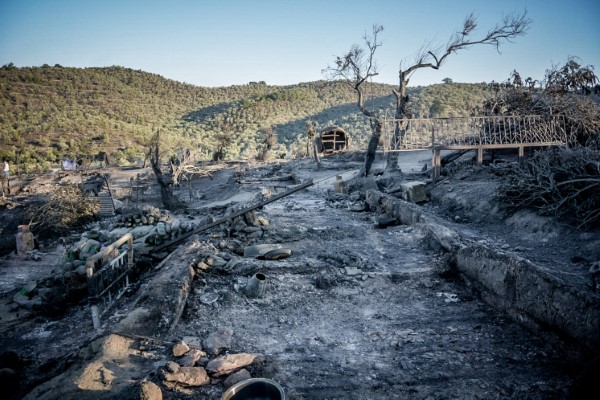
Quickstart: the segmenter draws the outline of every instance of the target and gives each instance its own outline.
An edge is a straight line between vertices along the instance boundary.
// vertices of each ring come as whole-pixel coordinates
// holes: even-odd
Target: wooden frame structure
[[[132,233],[128,233],[98,253],[86,260],[86,271],[89,295],[93,324],[95,329],[100,329],[100,318],[114,303],[117,299],[121,297],[129,285],[129,272],[134,267],[133,238]],[[127,251],[119,254],[119,248],[126,244],[127,246]]]
[[[574,141],[575,137],[568,130],[564,118],[557,116],[550,117],[529,115],[530,116],[492,116],[453,118],[384,119],[383,130],[383,143],[384,151],[399,151],[432,149],[432,179],[439,178],[441,170],[441,150],[477,150],[477,164],[483,163],[483,155],[485,150],[509,149],[517,149],[519,158],[523,159],[526,147],[537,147],[564,146]]]

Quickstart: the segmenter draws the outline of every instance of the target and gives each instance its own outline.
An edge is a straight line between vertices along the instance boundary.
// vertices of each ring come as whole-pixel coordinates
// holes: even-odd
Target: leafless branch
[[[414,70],[422,68],[428,68],[439,69],[446,59],[452,54],[475,45],[493,45],[499,52],[500,46],[503,42],[510,42],[517,37],[525,35],[530,27],[531,21],[527,16],[527,11],[520,14],[512,14],[503,16],[502,21],[496,25],[483,36],[475,39],[473,36],[477,27],[477,22],[476,17],[472,13],[468,15],[463,23],[463,27],[452,34],[445,47],[441,49],[432,49],[424,48],[419,52],[419,56],[414,64],[402,72],[408,77]]]

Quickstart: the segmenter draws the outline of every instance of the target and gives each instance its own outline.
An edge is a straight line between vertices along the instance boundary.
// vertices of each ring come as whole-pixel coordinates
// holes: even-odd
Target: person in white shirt
[[[5,192],[5,188],[6,186],[6,190],[10,195],[10,188],[9,179],[10,169],[8,161],[4,160],[4,166],[2,178],[2,183],[1,188],[3,198],[4,196]]]

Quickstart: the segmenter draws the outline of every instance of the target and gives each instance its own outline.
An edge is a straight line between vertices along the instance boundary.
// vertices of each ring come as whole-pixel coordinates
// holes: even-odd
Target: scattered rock
[[[195,348],[202,349],[201,338],[200,338],[196,336],[185,336],[181,339],[188,344],[188,346]]]
[[[208,354],[215,355],[219,354],[221,350],[230,348],[233,334],[233,330],[229,328],[221,328],[216,332],[214,332],[208,335],[208,336],[202,343],[203,347]]]
[[[139,400],[162,400],[163,396],[162,397],[162,392],[159,386],[152,382],[145,379],[140,382],[140,387]]]
[[[210,379],[206,371],[203,367],[181,367],[177,364],[173,363],[169,363],[168,369],[163,371],[163,378],[169,382],[176,382],[188,386],[201,386],[209,383]],[[178,367],[176,368],[170,364],[174,364]]]
[[[206,353],[198,349],[190,349],[179,361],[180,366],[191,367],[196,366],[196,365],[202,357],[206,356]]]
[[[270,225],[269,221],[265,218],[261,216],[258,216],[257,218],[260,225],[266,227]]]
[[[181,341],[174,345],[172,351],[174,356],[176,357],[180,357],[187,353],[190,349],[190,347],[183,341]]]
[[[247,379],[251,379],[251,375],[246,369],[242,369],[230,375],[225,379],[224,384],[224,388],[228,388],[232,386],[237,383]]]
[[[361,269],[354,267],[344,267],[345,271],[348,276],[355,276],[361,274],[362,274],[363,271]]]
[[[233,371],[252,364],[259,354],[241,353],[236,354],[229,354],[215,358],[209,362],[206,368],[207,370],[217,377],[228,374]]]

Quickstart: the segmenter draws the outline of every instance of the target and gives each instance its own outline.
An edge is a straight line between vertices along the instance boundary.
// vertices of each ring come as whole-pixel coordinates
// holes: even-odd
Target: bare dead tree
[[[377,114],[376,110],[370,110],[365,105],[365,98],[366,84],[368,80],[378,75],[375,53],[382,44],[378,39],[378,35],[384,30],[383,26],[379,25],[373,25],[371,35],[365,34],[363,37],[365,47],[354,44],[348,53],[340,57],[336,57],[335,66],[329,66],[323,71],[328,75],[330,79],[342,79],[352,85],[357,94],[357,106],[362,113],[369,118],[372,134],[368,144],[367,152],[364,165],[361,171],[361,175],[368,175],[375,158],[376,150],[380,140],[382,132],[382,126],[381,117]]]
[[[473,38],[477,27],[477,19],[472,13],[466,17],[462,27],[451,35],[445,46],[434,47],[432,42],[427,43],[416,53],[413,64],[406,67],[401,62],[399,70],[399,83],[398,88],[392,91],[396,99],[395,110],[395,120],[407,118],[407,105],[409,101],[406,91],[412,74],[423,68],[439,69],[450,55],[477,45],[493,45],[499,51],[501,45],[505,42],[510,42],[515,38],[526,34],[531,23],[526,11],[520,14],[511,14],[503,17],[501,21],[479,38]],[[382,43],[378,40],[378,36],[383,30],[382,25],[374,25],[371,35],[364,35],[364,46],[353,45],[348,53],[340,57],[336,57],[335,65],[327,67],[324,71],[332,79],[343,79],[350,83],[357,93],[357,104],[360,111],[370,119],[372,134],[368,145],[363,174],[368,175],[375,156],[376,149],[381,136],[382,124],[381,119],[375,110],[370,110],[365,107],[364,99],[366,82],[373,77],[378,75],[375,54]],[[397,170],[398,152],[389,152],[387,159],[386,170],[390,171]],[[394,138],[397,142],[401,141],[407,131],[398,123],[394,132]]]

